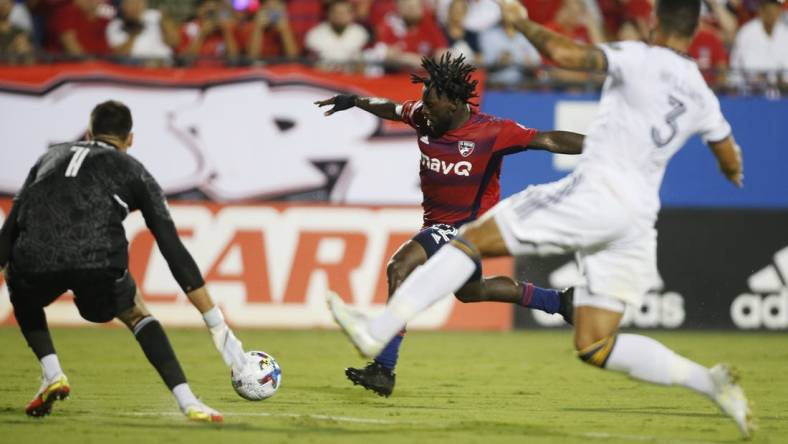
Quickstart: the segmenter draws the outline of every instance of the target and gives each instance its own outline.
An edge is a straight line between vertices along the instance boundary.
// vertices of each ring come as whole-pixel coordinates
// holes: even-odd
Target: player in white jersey
[[[735,421],[744,436],[751,435],[752,425],[748,402],[731,369],[723,364],[708,368],[676,354],[661,343],[641,335],[617,333],[627,303],[638,307],[643,296],[656,279],[656,233],[654,226],[660,205],[658,193],[667,163],[692,134],[699,133],[710,146],[725,177],[739,187],[743,183],[741,155],[717,99],[705,83],[696,65],[685,54],[698,25],[701,0],[658,0],[652,43],[627,42],[596,46],[581,45],[528,20],[525,8],[516,0],[499,0],[501,7],[518,16],[517,27],[540,52],[563,68],[607,72],[598,114],[587,135],[579,168],[566,178],[554,183],[531,187],[499,203],[479,221],[463,226],[458,237],[440,250],[401,285],[382,314],[371,320],[345,306],[337,295],[330,295],[328,301],[334,317],[363,355],[374,356],[414,316],[458,288],[475,272],[478,257],[576,252],[583,270],[585,282],[575,289],[575,346],[580,360],[601,368],[625,373],[633,378],[654,383],[687,387],[710,398]]]

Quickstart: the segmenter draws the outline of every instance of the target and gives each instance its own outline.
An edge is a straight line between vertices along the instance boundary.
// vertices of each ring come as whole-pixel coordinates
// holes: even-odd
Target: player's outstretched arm
[[[584,135],[572,132],[564,131],[551,131],[547,132],[541,132],[537,133],[529,144],[528,148],[548,151],[561,154],[572,154],[574,155],[581,154],[583,150]]]
[[[559,67],[568,69],[603,72],[607,71],[607,61],[602,50],[594,46],[578,43],[567,37],[546,28],[528,19],[527,9],[517,0],[496,0],[505,14],[511,14],[516,17],[515,28],[526,37],[531,44],[544,56],[551,60]]]
[[[717,159],[721,171],[729,181],[733,183],[738,187],[743,187],[743,162],[740,148],[732,136],[726,138],[717,142],[709,142],[709,146]]]
[[[325,106],[332,106],[332,108],[324,112],[324,116],[330,116],[334,113],[352,108],[357,107],[386,120],[402,120],[397,111],[398,104],[387,99],[381,98],[360,97],[355,95],[345,94],[340,94],[325,100],[313,102],[314,104],[321,108]]]
[[[244,366],[246,359],[242,344],[237,338],[226,323],[222,313],[219,308],[215,306],[213,301],[206,287],[204,286],[187,293],[187,296],[190,301],[200,312],[211,334],[215,346],[227,366],[234,369],[240,369]]]
[[[143,171],[140,179],[133,184],[134,201],[141,211],[147,226],[153,234],[158,246],[174,277],[191,302],[200,312],[212,336],[213,341],[225,364],[232,368],[241,369],[245,364],[245,355],[241,343],[227,325],[221,312],[214,304],[207,290],[201,273],[193,258],[181,241],[168,209],[161,189],[155,180],[147,171]]]

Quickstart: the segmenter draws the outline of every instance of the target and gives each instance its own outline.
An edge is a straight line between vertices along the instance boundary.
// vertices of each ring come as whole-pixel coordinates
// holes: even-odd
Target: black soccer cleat
[[[392,394],[395,384],[396,374],[391,370],[386,368],[377,362],[373,361],[363,368],[346,368],[345,373],[348,379],[355,385],[361,385],[366,389],[371,390],[380,396],[388,397]]]
[[[560,305],[559,306],[558,312],[568,324],[573,325],[573,317],[574,307],[573,303],[574,297],[574,287],[569,287],[559,292]]]

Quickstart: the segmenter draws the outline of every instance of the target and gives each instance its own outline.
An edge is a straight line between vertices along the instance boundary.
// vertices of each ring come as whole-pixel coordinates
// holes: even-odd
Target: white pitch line
[[[625,435],[613,434],[601,432],[589,432],[573,435],[575,436],[598,439],[609,439],[613,438],[633,440],[634,441],[655,441],[658,439],[656,437],[640,435]]]
[[[225,412],[224,415],[228,417],[272,417],[295,418],[307,418],[317,420],[343,422],[365,424],[379,424],[383,425],[400,424],[417,424],[418,422],[355,417],[312,414],[284,413],[258,412]],[[567,436],[595,439],[620,439],[632,441],[647,442],[670,442],[673,444],[714,444],[708,441],[690,440],[677,440],[672,438],[643,435],[620,434],[601,432],[587,432],[585,433],[568,433]],[[165,412],[134,412],[124,413],[125,416],[145,417],[152,416],[180,416],[183,414],[171,411]]]
[[[707,441],[689,440],[677,440],[666,437],[662,438],[654,436],[641,435],[618,434],[601,432],[586,432],[588,433],[570,434],[570,436],[597,439],[624,439],[633,441],[650,442],[670,442],[673,444],[713,444]]]
[[[383,419],[365,418],[340,416],[309,414],[285,413],[255,412],[225,412],[223,416],[232,417],[276,417],[299,418],[306,418],[318,420],[356,423],[377,424],[404,424],[408,422],[404,421],[388,420]],[[182,414],[175,412],[130,412],[123,415],[132,416],[144,417],[151,416],[179,416]]]

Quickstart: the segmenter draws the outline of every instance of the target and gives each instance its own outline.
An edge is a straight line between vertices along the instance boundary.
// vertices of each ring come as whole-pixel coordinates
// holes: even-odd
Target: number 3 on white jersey
[[[678,117],[685,113],[687,109],[684,103],[680,100],[672,95],[670,95],[668,99],[672,108],[665,117],[665,122],[668,127],[668,131],[664,132],[660,131],[657,127],[651,127],[651,136],[653,141],[658,148],[662,148],[670,143],[679,131],[679,129],[677,121]]]
[[[65,173],[65,177],[76,177],[81,166],[85,158],[89,152],[89,148],[75,146],[70,149],[74,153]]]

